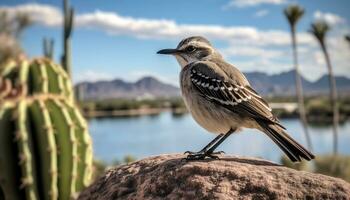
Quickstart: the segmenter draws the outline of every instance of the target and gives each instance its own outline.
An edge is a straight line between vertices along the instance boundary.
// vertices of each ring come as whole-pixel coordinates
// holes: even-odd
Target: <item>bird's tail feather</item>
[[[302,158],[309,161],[310,160],[315,158],[315,156],[301,145],[292,138],[280,127],[274,124],[268,124],[265,122],[258,122],[260,126],[261,126],[263,130],[283,151],[289,158],[290,160],[294,162],[301,161]]]

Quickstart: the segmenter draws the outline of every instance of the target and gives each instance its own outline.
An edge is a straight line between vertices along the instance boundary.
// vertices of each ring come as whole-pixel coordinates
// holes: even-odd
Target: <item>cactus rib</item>
[[[85,187],[86,187],[90,184],[92,175],[92,164],[93,160],[92,155],[93,155],[92,150],[92,143],[89,133],[88,135],[88,130],[87,125],[83,117],[78,109],[77,109],[72,105],[66,102],[65,103],[69,110],[71,116],[73,120],[76,125],[75,127],[76,129],[76,137],[78,141],[79,146],[78,147],[78,155],[79,160],[78,165],[78,173],[80,176],[77,181],[77,189],[80,190]]]
[[[43,195],[44,199],[57,199],[58,194],[57,181],[57,149],[54,136],[54,133],[50,117],[49,112],[45,104],[42,99],[37,99],[31,104],[30,109],[30,113],[33,120],[34,128],[33,133],[36,137],[35,138],[37,145],[36,145],[39,150],[40,163],[41,169],[41,180],[43,188]]]
[[[59,148],[58,157],[58,171],[59,177],[58,181],[59,195],[60,193],[59,199],[65,200],[66,199],[70,199],[71,194],[76,192],[75,188],[77,173],[77,142],[75,136],[74,125],[72,120],[67,110],[60,101],[55,99],[46,101],[46,104],[49,109],[50,113],[51,119],[54,125],[55,136],[58,148]]]
[[[61,90],[60,92],[59,77],[60,77],[53,68],[54,67],[46,67],[46,69],[48,77],[49,84],[49,88],[48,88],[50,93],[59,94],[60,94]],[[51,66],[52,64],[49,60],[45,60],[45,66]]]
[[[31,150],[29,144],[30,138],[27,129],[26,117],[27,119],[27,108],[26,101],[22,99],[18,104],[16,108],[16,112],[14,113],[16,116],[16,131],[15,140],[17,144],[18,148],[19,158],[19,164],[21,168],[21,173],[22,175],[20,188],[24,188],[25,192],[26,198],[33,200],[38,199],[38,195],[36,186],[36,182],[34,174],[35,174],[33,164]]]
[[[3,190],[5,199],[21,199],[21,193],[18,187],[19,183],[19,176],[18,172],[19,168],[16,157],[17,154],[15,146],[16,146],[13,140],[13,133],[15,130],[15,125],[13,119],[13,111],[15,105],[11,102],[7,101],[7,102],[0,104],[0,125],[1,129],[0,136],[0,186]]]
[[[41,89],[43,93],[48,93],[49,91],[49,81],[47,72],[45,64],[44,64],[42,60],[39,65],[40,75],[41,75],[40,79],[42,88]]]

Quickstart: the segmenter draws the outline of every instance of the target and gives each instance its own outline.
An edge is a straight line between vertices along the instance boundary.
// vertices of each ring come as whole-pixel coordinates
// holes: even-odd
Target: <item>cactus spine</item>
[[[71,40],[71,35],[73,27],[74,14],[74,10],[73,8],[69,6],[69,2],[68,0],[64,0],[63,10],[64,16],[64,20],[63,39],[63,43],[64,43],[63,47],[64,51],[61,60],[62,58],[62,65],[69,76],[71,76],[71,43],[70,38]]]
[[[71,82],[66,72],[59,66],[44,58],[31,61],[10,62],[0,69],[0,109],[0,185],[6,199],[46,199],[51,200],[60,199],[64,200],[70,199],[90,183],[92,172],[92,142],[87,130],[87,125],[73,101]]]

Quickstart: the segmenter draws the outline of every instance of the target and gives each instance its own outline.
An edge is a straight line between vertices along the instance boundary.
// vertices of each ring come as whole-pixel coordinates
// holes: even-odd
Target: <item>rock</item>
[[[228,156],[221,156],[221,160],[214,160],[194,161],[188,162],[181,159],[185,156],[181,154],[172,154],[170,155],[162,155],[148,158],[125,165],[122,165],[108,171],[93,184],[80,194],[79,199],[85,200],[140,199],[260,199],[350,199],[350,184],[340,179],[318,174],[295,170],[267,161],[254,158],[248,158]]]

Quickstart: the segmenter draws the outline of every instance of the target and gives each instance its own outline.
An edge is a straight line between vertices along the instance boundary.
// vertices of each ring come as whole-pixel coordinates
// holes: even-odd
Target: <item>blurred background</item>
[[[350,1],[346,0],[199,0],[190,1],[182,0],[175,1],[153,0],[144,1],[136,0],[113,0],[65,1],[67,8],[75,8],[72,16],[71,35],[65,32],[69,14],[63,5],[64,1],[34,0],[1,0],[0,5],[0,63],[12,57],[23,56],[30,58],[46,56],[68,67],[74,85],[75,97],[83,114],[88,120],[89,129],[93,142],[94,159],[103,167],[159,154],[199,150],[215,136],[202,129],[188,114],[181,98],[178,79],[180,68],[174,58],[160,56],[155,53],[160,49],[176,47],[179,41],[187,36],[200,35],[207,37],[222,54],[225,59],[243,71],[254,88],[269,101],[274,111],[288,131],[297,141],[309,148],[318,156],[315,166],[306,168],[305,162],[296,166],[287,162],[278,148],[269,138],[255,130],[244,129],[238,134],[232,135],[219,148],[229,154],[259,157],[300,169],[312,170],[350,180],[350,63]],[[62,51],[68,52],[68,63],[61,58]],[[297,47],[297,57],[293,57],[293,51]],[[292,39],[295,35],[296,40],[293,47]]]

